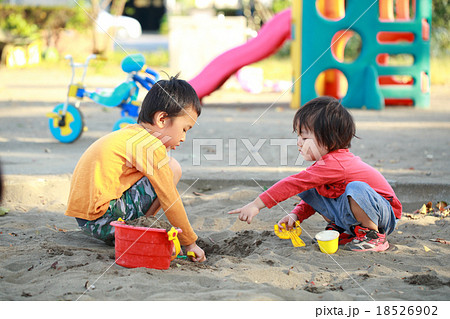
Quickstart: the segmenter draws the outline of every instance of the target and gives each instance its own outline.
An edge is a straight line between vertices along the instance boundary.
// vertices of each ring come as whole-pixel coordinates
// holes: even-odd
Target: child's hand
[[[191,258],[192,261],[199,262],[203,262],[207,259],[206,258],[204,251],[195,243],[192,244],[187,246],[186,247],[186,251],[189,252],[194,252],[195,256],[196,257]]]
[[[246,221],[249,225],[254,217],[261,211],[259,210],[265,207],[265,205],[264,204],[259,197],[252,202],[240,208],[228,212],[228,214],[239,214],[239,219],[242,221]]]
[[[283,225],[283,222],[286,226],[286,230],[290,230],[292,229],[295,222],[296,221],[298,220],[298,216],[297,215],[293,213],[289,213],[289,214],[281,219],[278,223],[279,228],[282,229],[283,229],[282,223]]]

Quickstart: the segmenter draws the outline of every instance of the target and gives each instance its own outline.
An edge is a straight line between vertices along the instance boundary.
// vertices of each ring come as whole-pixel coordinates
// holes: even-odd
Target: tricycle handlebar
[[[84,83],[84,79],[86,74],[88,65],[90,60],[94,59],[98,56],[94,54],[90,54],[86,59],[84,63],[78,63],[74,62],[73,58],[71,55],[67,55],[66,54],[65,59],[70,60],[70,65],[72,69],[72,76],[71,83],[73,83],[75,74],[75,69],[78,68],[84,68],[83,74],[81,79],[81,83]]]

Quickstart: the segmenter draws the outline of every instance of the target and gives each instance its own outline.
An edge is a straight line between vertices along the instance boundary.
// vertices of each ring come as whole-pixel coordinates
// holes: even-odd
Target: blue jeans
[[[397,221],[391,205],[386,199],[372,189],[367,183],[355,181],[349,183],[346,188],[344,193],[338,198],[328,198],[319,194],[315,188],[303,192],[297,195],[308,204],[313,207],[314,210],[335,223],[338,226],[344,229],[349,233],[352,233],[351,226],[360,224],[355,218],[350,208],[348,197],[352,197],[373,222],[377,225],[380,231],[389,234],[396,228]]]

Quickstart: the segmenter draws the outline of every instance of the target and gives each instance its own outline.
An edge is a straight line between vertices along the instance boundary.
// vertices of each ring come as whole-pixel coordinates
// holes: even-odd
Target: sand
[[[415,219],[403,217],[389,238],[391,249],[380,253],[357,253],[340,249],[333,255],[322,254],[312,238],[327,225],[317,213],[302,224],[304,247],[294,248],[290,241],[275,237],[273,226],[298,200],[293,198],[270,210],[264,209],[250,226],[226,212],[252,201],[266,186],[300,168],[291,164],[283,167],[278,166],[271,149],[261,149],[268,166],[227,166],[223,162],[203,162],[201,167],[192,164],[192,149],[185,145],[172,154],[183,165],[184,175],[178,187],[193,227],[199,236],[199,244],[206,250],[207,262],[195,263],[181,259],[174,260],[167,271],[143,268],[129,269],[116,265],[114,248],[83,234],[78,228],[74,219],[64,216],[71,174],[79,156],[97,138],[109,132],[117,115],[113,110],[86,103],[83,109],[89,129],[75,144],[60,145],[49,135],[44,115],[64,93],[65,74],[52,74],[50,84],[15,83],[17,73],[11,71],[9,79],[0,83],[0,125],[4,128],[0,135],[0,155],[5,176],[5,193],[1,207],[9,212],[0,217],[0,300],[270,300],[333,301],[446,301],[450,299],[449,245],[432,239],[450,240],[449,218],[420,215]],[[438,87],[439,93],[431,110],[414,110],[394,109],[377,112],[353,111],[363,139],[354,143],[355,153],[387,175],[404,205],[404,212],[412,212],[428,201],[449,200],[449,172],[448,157],[450,112],[447,106],[448,91]],[[290,125],[293,113],[287,106],[285,97],[266,114],[259,125],[250,126],[251,122],[264,111],[252,95],[238,94],[251,101],[244,105],[240,101],[228,106],[207,100],[199,127],[193,128],[191,137],[220,137],[228,139],[243,136],[252,138],[253,145],[267,130],[267,123],[276,123],[267,134],[282,137],[292,137]],[[266,94],[266,105],[277,97]],[[31,88],[26,96],[22,92],[24,88]],[[288,158],[295,161],[295,154]],[[218,100],[224,103],[220,94]]]
[[[169,231],[172,227],[172,225],[168,222],[160,218],[157,218],[153,216],[144,216],[136,219],[130,220],[125,221],[125,224],[130,226],[151,228],[162,229]]]
[[[190,188],[182,197],[194,228],[200,237],[199,244],[205,249],[208,260],[201,264],[179,259],[174,260],[167,271],[142,268],[128,269],[115,264],[114,248],[87,236],[77,229],[75,221],[62,214],[63,204],[43,204],[36,207],[16,207],[0,218],[1,239],[0,254],[0,300],[335,300],[448,300],[450,292],[448,267],[449,245],[429,240],[435,238],[450,238],[448,219],[422,215],[417,219],[403,218],[389,240],[392,248],[382,253],[356,253],[341,249],[332,255],[323,254],[312,240],[313,236],[324,228],[325,222],[317,214],[302,224],[305,247],[294,248],[289,240],[279,239],[272,230],[275,222],[295,203],[295,199],[288,200],[277,208],[262,211],[250,226],[226,214],[229,209],[244,204],[258,194],[258,188],[236,187],[226,189],[214,188],[208,191]],[[180,188],[188,189],[189,185],[181,183]],[[194,191],[203,195],[194,195]]]

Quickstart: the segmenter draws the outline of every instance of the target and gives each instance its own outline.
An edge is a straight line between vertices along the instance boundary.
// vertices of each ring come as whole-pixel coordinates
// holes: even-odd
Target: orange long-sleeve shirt
[[[159,199],[162,208],[171,224],[183,230],[178,236],[182,245],[188,245],[193,243],[197,240],[197,236],[191,227],[179,194],[173,182],[173,173],[168,164],[169,158],[165,147],[159,139],[151,134],[137,123],[120,130],[111,133],[94,142],[85,152],[80,159],[74,171],[71,184],[66,215],[93,221],[105,214],[112,199],[120,198],[124,192],[144,176],[149,179]]]

